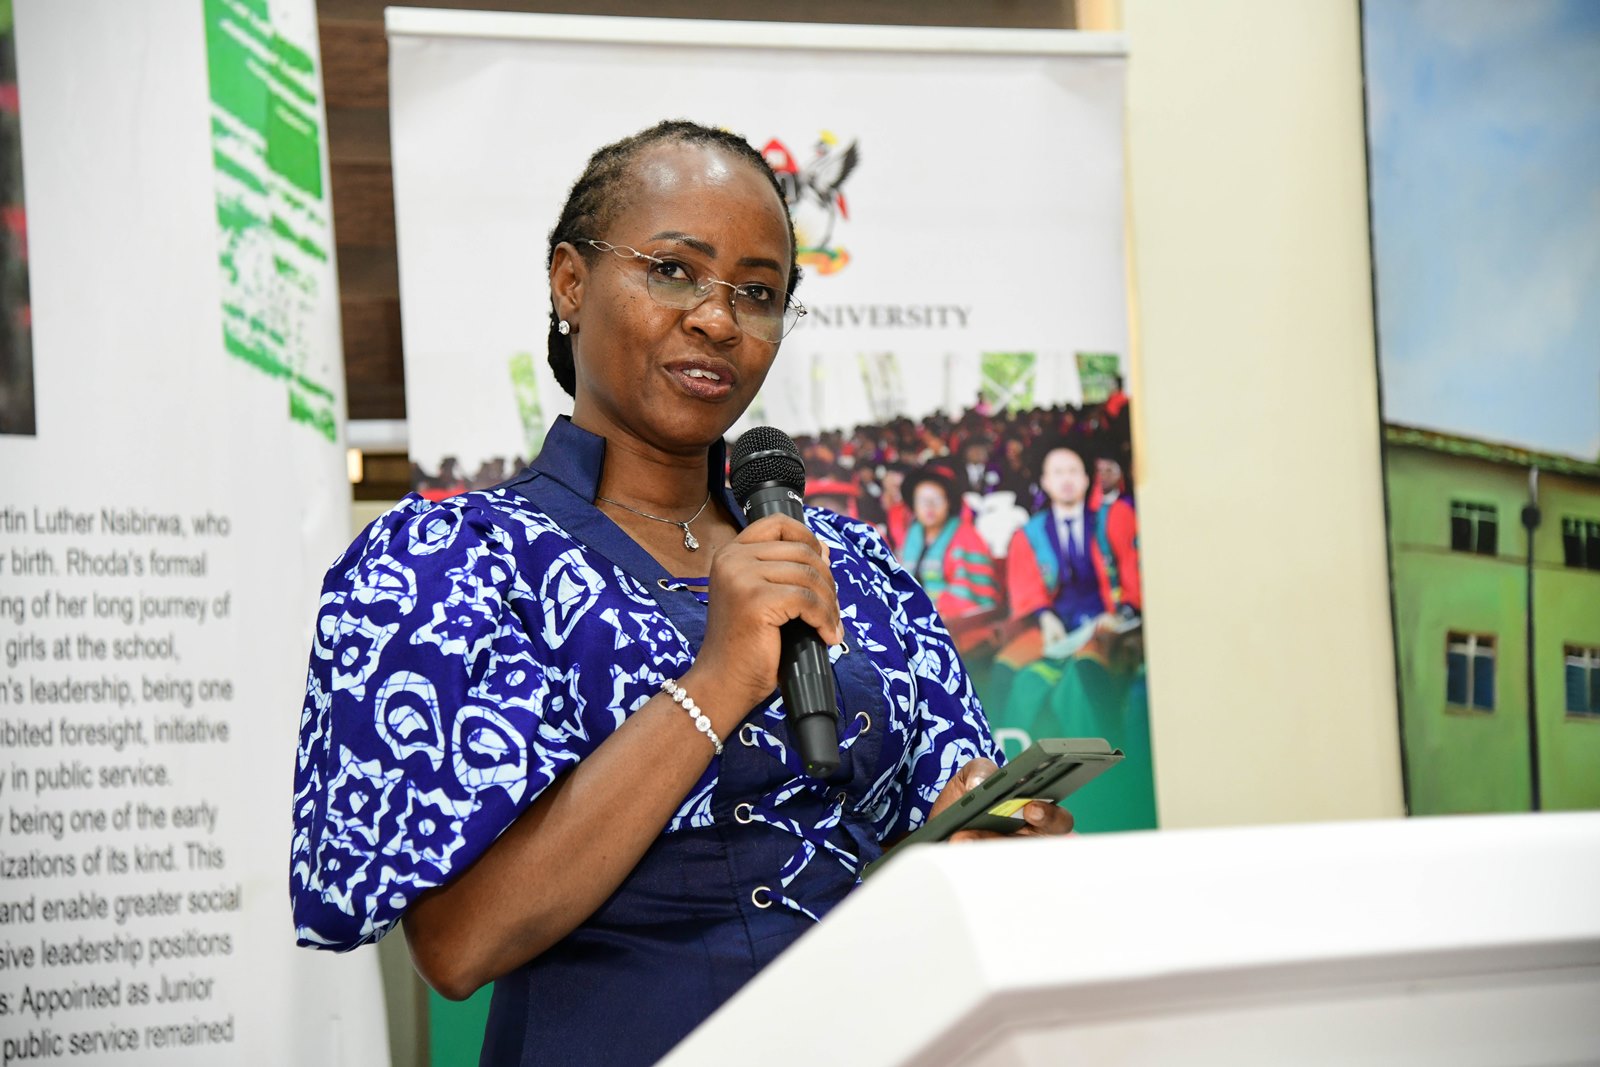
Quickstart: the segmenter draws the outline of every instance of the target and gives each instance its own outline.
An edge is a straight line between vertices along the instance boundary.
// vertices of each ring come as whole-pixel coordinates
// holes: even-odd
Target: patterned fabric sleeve
[[[653,678],[600,669],[580,684],[573,651],[604,582],[566,537],[539,514],[498,506],[482,493],[433,504],[411,496],[374,522],[328,572],[319,608],[302,715],[295,785],[290,895],[300,944],[343,951],[383,936],[417,895],[471,863],[559,775],[594,749],[653,689]]]
[[[870,526],[823,512],[843,540],[868,558],[880,575],[882,593],[891,602],[893,634],[909,665],[913,690],[906,750],[890,794],[894,799],[876,825],[880,840],[889,841],[923,824],[944,785],[967,761],[982,756],[1003,764],[1004,755],[994,740],[971,680],[932,601]]]

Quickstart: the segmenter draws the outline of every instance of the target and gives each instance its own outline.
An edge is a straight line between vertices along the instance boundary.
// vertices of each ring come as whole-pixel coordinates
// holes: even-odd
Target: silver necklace
[[[701,545],[690,529],[690,524],[698,519],[708,505],[711,493],[708,491],[707,497],[695,514],[687,521],[678,521],[648,513],[611,498],[597,495],[597,499],[610,503],[643,517],[676,526],[682,529],[684,536],[684,547],[690,551],[697,551]]]

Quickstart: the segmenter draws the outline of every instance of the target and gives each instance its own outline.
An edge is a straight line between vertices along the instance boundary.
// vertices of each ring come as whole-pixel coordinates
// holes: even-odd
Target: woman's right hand
[[[777,686],[781,625],[796,618],[813,627],[824,642],[832,646],[845,640],[835,584],[830,570],[828,549],[805,525],[788,516],[770,515],[751,524],[716,553],[709,571],[707,632],[696,660],[681,682],[711,719],[719,734],[725,736]]]
[[[1047,800],[1034,799],[1027,803],[1021,813],[1026,825],[1010,834],[970,829],[956,831],[948,840],[953,843],[1010,837],[1045,836],[1060,836],[1072,832],[1074,820],[1070,812]],[[963,796],[1000,770],[994,761],[981,757],[968,761],[944,786],[929,813],[930,820],[957,802]]]

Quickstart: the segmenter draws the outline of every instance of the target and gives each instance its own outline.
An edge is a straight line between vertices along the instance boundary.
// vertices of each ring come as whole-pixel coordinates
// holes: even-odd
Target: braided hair
[[[547,270],[552,266],[555,247],[564,242],[572,242],[591,263],[601,253],[578,241],[600,234],[626,202],[631,166],[642,150],[664,143],[712,146],[747,161],[769,180],[788,220],[791,252],[786,295],[791,298],[801,276],[796,260],[796,240],[784,192],[763,156],[739,135],[685,120],[667,120],[597,150],[590,158],[583,173],[573,185],[557,223],[548,237]],[[569,396],[575,395],[575,370],[570,337],[560,334],[557,315],[552,305],[548,338],[548,361],[558,383]]]

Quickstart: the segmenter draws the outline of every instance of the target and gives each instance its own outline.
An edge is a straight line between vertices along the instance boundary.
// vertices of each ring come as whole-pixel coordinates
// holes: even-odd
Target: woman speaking
[[[418,972],[447,998],[496,982],[482,1058],[486,1064],[647,1063],[659,1057],[843,898],[866,862],[994,770],[995,747],[964,670],[929,600],[868,525],[810,508],[806,524],[778,515],[746,525],[725,486],[723,435],[751,402],[797,317],[795,241],[782,193],[760,155],[734,134],[673,121],[600,149],[576,183],[549,241],[550,366],[575,403],[530,467],[504,485],[434,503],[410,496],[370,526],[329,571],[320,604],[298,750],[291,888],[300,943],[342,950],[379,938],[401,920]],[[825,781],[807,776],[790,742],[776,685],[781,624],[803,619],[828,645],[840,699],[841,769]],[[1071,817],[1055,806],[1030,805],[1027,833],[1066,833]]]

